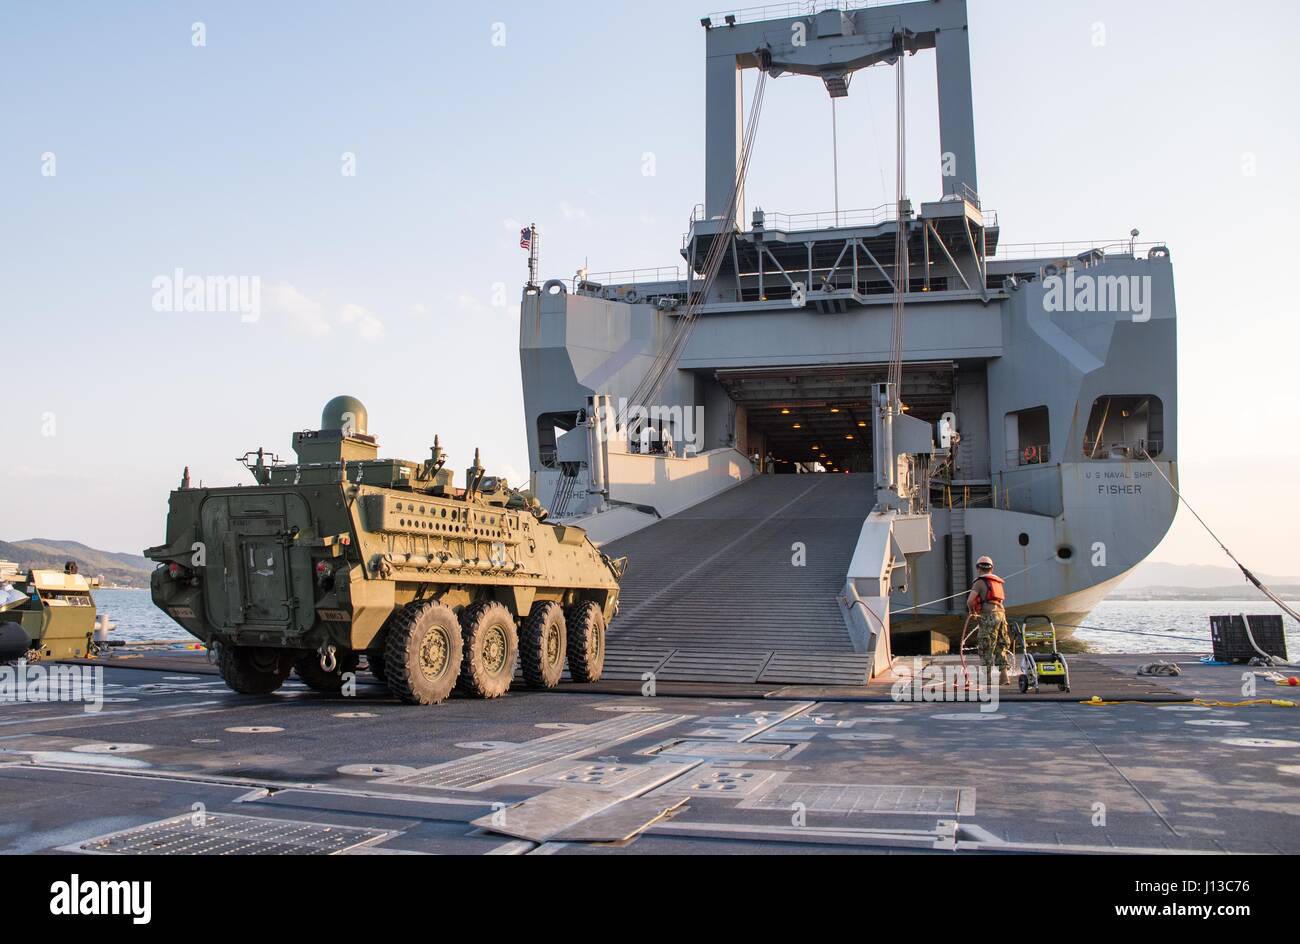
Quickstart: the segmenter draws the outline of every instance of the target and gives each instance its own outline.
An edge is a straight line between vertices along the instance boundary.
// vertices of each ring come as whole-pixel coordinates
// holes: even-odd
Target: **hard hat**
[[[986,568],[992,570],[994,565],[992,559],[987,555],[985,556],[981,556],[976,563],[977,568],[983,569]]]

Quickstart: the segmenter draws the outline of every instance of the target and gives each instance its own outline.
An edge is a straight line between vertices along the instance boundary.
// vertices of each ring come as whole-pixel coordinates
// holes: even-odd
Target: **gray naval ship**
[[[620,646],[630,675],[691,662],[707,677],[736,664],[737,649],[752,653],[748,668],[796,681],[878,669],[899,653],[935,652],[960,639],[974,559],[989,554],[1007,581],[1011,615],[1048,614],[1065,635],[1162,540],[1176,512],[1177,440],[1175,301],[1169,250],[1136,238],[1043,245],[1010,245],[978,189],[967,16],[964,0],[928,0],[848,9],[832,4],[750,10],[705,18],[705,201],[692,212],[676,269],[638,269],[538,282],[536,238],[521,309],[520,350],[533,490],[545,505],[630,559],[621,624],[611,628],[610,656],[617,665]],[[906,102],[905,66],[936,68],[940,149],[933,179],[913,183],[925,196],[913,203],[901,174],[895,203],[873,209],[789,213],[754,207],[744,179],[767,84],[821,80],[832,98],[845,96],[857,70],[893,69],[900,102]],[[757,73],[750,101],[742,102],[742,76]],[[895,143],[903,167],[906,135],[900,122]],[[803,545],[808,566],[790,566]]]

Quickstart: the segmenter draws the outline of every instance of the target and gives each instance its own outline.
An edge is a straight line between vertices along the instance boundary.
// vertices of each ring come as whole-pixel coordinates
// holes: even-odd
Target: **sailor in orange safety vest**
[[[1004,606],[1005,592],[1003,579],[993,574],[993,560],[987,556],[982,556],[977,562],[978,575],[972,585],[967,601],[968,610],[978,621],[977,645],[981,663],[991,676],[995,664],[999,671],[999,684],[1009,684],[1008,676],[1010,641]]]

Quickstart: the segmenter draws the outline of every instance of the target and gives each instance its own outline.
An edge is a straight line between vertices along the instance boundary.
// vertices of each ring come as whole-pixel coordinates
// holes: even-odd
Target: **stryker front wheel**
[[[555,688],[561,679],[567,650],[567,628],[562,607],[557,602],[541,602],[534,605],[529,616],[524,622],[520,635],[520,660],[525,681],[530,687],[548,689]]]
[[[593,601],[582,601],[571,608],[566,617],[568,632],[567,644],[570,673],[575,682],[596,682],[602,676],[605,653],[605,634],[606,626],[601,607]]]

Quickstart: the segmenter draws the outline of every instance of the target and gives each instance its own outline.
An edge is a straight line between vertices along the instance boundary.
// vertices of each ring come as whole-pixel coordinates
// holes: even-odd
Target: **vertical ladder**
[[[966,543],[965,509],[963,505],[954,504],[949,513],[951,558],[951,578],[949,592],[954,595],[949,601],[948,612],[962,612],[965,607],[965,591],[970,590],[967,578],[969,565],[967,560]]]

